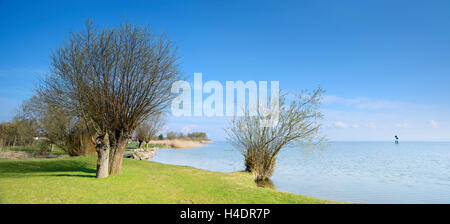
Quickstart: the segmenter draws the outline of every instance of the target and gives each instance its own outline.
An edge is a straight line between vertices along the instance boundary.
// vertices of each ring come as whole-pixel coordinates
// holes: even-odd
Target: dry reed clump
[[[93,143],[89,134],[87,131],[74,131],[72,132],[66,136],[65,141],[66,146],[64,149],[68,154],[72,156],[89,155],[97,155],[96,151],[95,146]]]
[[[178,139],[174,139],[172,140],[153,140],[148,143],[153,144],[159,144],[167,146],[169,148],[181,149],[182,148],[193,148],[204,147],[205,145],[198,141],[184,140]]]

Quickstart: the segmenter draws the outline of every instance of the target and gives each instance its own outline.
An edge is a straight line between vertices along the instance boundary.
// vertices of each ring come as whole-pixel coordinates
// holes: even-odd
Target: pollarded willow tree
[[[117,29],[98,29],[88,22],[85,29],[80,32],[72,34],[69,40],[53,53],[52,57],[50,74],[43,83],[39,92],[44,95],[50,105],[63,108],[75,114],[84,120],[87,128],[93,138],[98,156],[97,167],[97,177],[101,178],[120,173],[123,154],[128,141],[137,127],[151,116],[163,112],[168,105],[173,96],[170,91],[172,83],[179,79],[180,73],[178,68],[176,50],[172,42],[163,35],[155,35],[149,28],[125,23]]]
[[[279,101],[279,109],[275,108],[269,108],[265,111],[258,110],[256,115],[252,116],[247,110],[243,116],[236,117],[230,122],[230,126],[227,130],[228,138],[233,145],[240,150],[244,158],[245,166],[246,171],[254,173],[255,181],[261,181],[268,180],[273,173],[277,157],[280,151],[287,146],[297,142],[303,143],[311,146],[315,145],[319,146],[324,139],[318,134],[321,126],[319,122],[323,115],[318,111],[321,100],[322,89],[319,88],[308,95],[306,92],[297,95],[288,103],[286,95],[281,95]],[[272,126],[265,125],[261,125],[263,120],[274,118],[278,116],[278,122],[274,122]]]

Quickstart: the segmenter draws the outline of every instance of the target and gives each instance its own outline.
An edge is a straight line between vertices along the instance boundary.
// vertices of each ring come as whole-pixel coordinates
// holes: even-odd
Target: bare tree
[[[39,95],[35,95],[23,102],[20,110],[17,116],[23,119],[31,120],[35,122],[38,130],[38,137],[45,137],[47,141],[51,144],[52,151],[55,145],[62,149],[72,156],[77,156],[87,154],[95,154],[95,150],[92,150],[93,144],[88,139],[89,135],[80,117],[73,116],[61,107],[53,107],[47,104],[45,99]]]
[[[287,105],[286,95],[280,96],[279,120],[273,127],[260,126],[262,119],[268,118],[259,111],[256,116],[250,116],[247,111],[244,116],[236,117],[231,121],[229,129],[227,130],[228,138],[235,147],[241,150],[244,157],[246,171],[254,173],[256,181],[268,180],[273,173],[274,168],[277,156],[281,149],[292,143],[299,142],[314,144],[321,141],[323,139],[317,134],[321,125],[317,122],[323,116],[318,110],[323,90],[319,88],[310,94],[299,94]],[[275,108],[271,108],[269,112],[264,114],[273,115]]]
[[[82,118],[85,122],[95,143],[98,156],[97,169],[97,178],[106,177],[110,174],[119,174],[121,170],[122,159],[125,148],[130,137],[137,127],[151,116],[162,112],[167,106],[173,96],[170,92],[172,83],[179,79],[179,74],[176,52],[172,42],[162,35],[157,37],[149,28],[125,23],[117,29],[104,29],[100,30],[88,22],[84,31],[72,34],[69,40],[52,55],[51,72],[43,84],[39,92],[45,95],[51,105],[64,108]]]
[[[155,114],[155,115],[148,119],[148,121],[143,122],[136,130],[136,138],[138,139],[139,143],[139,147],[141,147],[142,142],[145,142],[146,146],[146,150],[148,150],[148,145],[150,140],[151,141],[154,136],[159,132],[165,123],[165,119],[163,118],[162,114],[158,113],[160,114]]]
[[[23,119],[19,117],[14,117],[11,122],[0,122],[0,148],[4,146],[10,147],[30,145],[34,141],[33,137],[35,136],[37,131],[35,123],[33,120]]]

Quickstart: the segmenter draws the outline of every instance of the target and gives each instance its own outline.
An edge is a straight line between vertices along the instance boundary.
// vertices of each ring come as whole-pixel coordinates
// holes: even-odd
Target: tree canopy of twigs
[[[56,50],[51,57],[51,73],[45,80],[39,92],[47,97],[48,103],[56,107],[62,107],[83,119],[89,131],[95,138],[96,149],[99,157],[97,165],[97,178],[105,177],[111,174],[116,174],[120,173],[122,158],[128,140],[139,125],[153,115],[164,111],[173,96],[170,92],[172,83],[179,79],[180,75],[176,47],[166,36],[154,34],[150,28],[124,23],[117,29],[100,29],[87,22],[86,27],[83,31],[72,34],[69,40]]]
[[[152,116],[146,121],[141,124],[136,130],[136,137],[139,142],[139,146],[140,148],[142,142],[146,142],[146,150],[148,150],[148,143],[155,137],[157,133],[161,130],[165,123],[165,119],[163,117],[161,113]]]
[[[56,145],[72,156],[76,156],[88,154],[95,154],[94,146],[92,142],[88,140],[89,138],[89,133],[87,133],[84,123],[80,118],[66,111],[61,107],[54,107],[48,104],[46,99],[39,95],[35,95],[23,102],[18,115],[24,119],[30,120],[35,122],[37,127],[37,137],[44,137],[51,145]]]
[[[269,179],[273,172],[278,153],[285,147],[296,142],[300,142],[308,144],[316,144],[324,139],[318,134],[321,126],[319,122],[323,116],[319,109],[323,89],[319,88],[308,95],[306,91],[300,94],[297,94],[288,104],[286,95],[281,95],[279,102],[279,110],[275,111],[275,108],[270,108],[268,112],[263,114],[258,110],[257,116],[250,116],[248,112],[242,116],[236,117],[230,122],[230,126],[226,131],[230,142],[241,151],[244,157],[246,171],[253,172],[257,181],[265,180]],[[273,126],[261,126],[261,120],[269,118],[265,115],[274,116],[274,112],[278,112],[278,122]]]

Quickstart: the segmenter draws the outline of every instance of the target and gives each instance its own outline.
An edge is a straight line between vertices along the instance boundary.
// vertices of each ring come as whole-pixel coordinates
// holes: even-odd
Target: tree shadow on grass
[[[90,174],[95,174],[96,172],[95,165],[84,161],[70,160],[60,159],[56,160],[52,159],[47,159],[43,160],[41,159],[37,160],[29,159],[31,160],[14,161],[16,160],[4,161],[0,163],[0,169],[1,173],[6,174],[15,174],[40,173],[63,172],[80,172],[87,173],[86,175],[80,174],[73,174],[75,175],[67,174],[56,174],[54,175],[50,174],[46,176],[68,176],[91,177],[95,177],[95,175],[87,175]]]
[[[41,176],[47,176],[51,177],[49,176],[58,177],[76,177],[91,178],[96,178],[96,175],[91,175],[75,174],[55,174],[53,175],[38,175]]]

